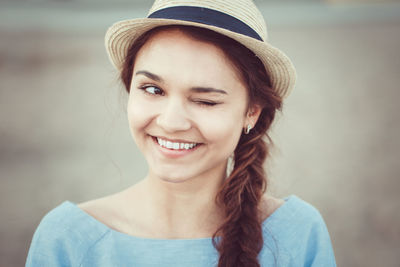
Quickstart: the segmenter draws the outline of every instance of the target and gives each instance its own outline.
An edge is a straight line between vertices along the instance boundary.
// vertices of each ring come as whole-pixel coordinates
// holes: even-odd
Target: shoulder
[[[66,201],[45,215],[41,221],[34,234],[29,251],[26,266],[57,266],[61,265],[78,266],[90,247],[103,237],[109,230],[106,226],[99,223],[93,218],[89,216],[74,203]]]
[[[130,233],[130,229],[132,226],[128,220],[130,208],[135,205],[128,205],[128,208],[125,206],[130,202],[125,199],[126,195],[126,191],[122,191],[115,194],[92,200],[77,205],[78,207],[92,218],[109,228],[119,232],[126,233]]]
[[[320,213],[315,207],[296,196],[291,196],[285,199],[285,203],[276,210],[263,224],[263,233],[266,239],[273,243],[273,246],[287,254],[291,261],[301,262],[308,266],[336,266],[330,238],[326,225]]]
[[[100,198],[77,204],[77,207],[89,215],[93,218],[103,223],[111,228],[110,223],[106,220],[113,217],[113,210],[109,207],[108,202],[105,198]]]
[[[281,242],[286,244],[294,240],[298,241],[309,237],[310,233],[318,229],[326,228],[324,221],[319,211],[312,205],[296,196],[293,195],[282,200],[277,201],[273,199],[266,203],[270,204],[271,208],[267,218],[263,221],[263,233],[268,235],[268,232]]]
[[[266,193],[262,196],[259,207],[260,215],[260,216],[263,222],[264,221],[271,215],[280,207],[286,202],[282,199],[276,198]]]

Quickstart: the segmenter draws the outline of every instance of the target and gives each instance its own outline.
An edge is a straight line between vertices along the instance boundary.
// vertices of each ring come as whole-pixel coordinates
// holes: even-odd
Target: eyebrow
[[[158,82],[163,82],[163,79],[159,76],[150,72],[142,70],[135,72],[135,76],[141,74],[149,78]]]
[[[219,89],[217,89],[210,87],[193,87],[189,90],[197,93],[216,93],[227,94],[227,92],[223,90]]]
[[[189,89],[191,90],[190,91],[198,93],[214,93],[227,94],[227,92],[223,90],[210,87],[193,87]],[[155,74],[148,71],[142,70],[140,70],[135,73],[135,76],[140,74],[145,76],[155,81],[159,82],[163,82],[163,79],[159,76]]]

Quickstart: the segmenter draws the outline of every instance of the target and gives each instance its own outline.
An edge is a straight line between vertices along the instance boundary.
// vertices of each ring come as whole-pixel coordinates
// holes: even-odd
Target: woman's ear
[[[256,124],[261,113],[262,109],[259,105],[253,105],[248,109],[246,117],[244,128],[246,128],[250,125],[251,129],[252,127],[253,129]]]

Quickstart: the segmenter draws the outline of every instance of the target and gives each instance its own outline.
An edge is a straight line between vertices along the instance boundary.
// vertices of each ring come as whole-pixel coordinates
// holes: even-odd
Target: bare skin
[[[221,213],[212,200],[203,202],[199,201],[196,207],[193,206],[194,202],[183,197],[178,201],[179,197],[174,197],[174,201],[167,204],[159,199],[159,201],[149,200],[152,194],[141,190],[145,187],[145,182],[143,181],[119,193],[113,195],[79,204],[78,207],[102,223],[117,231],[128,235],[145,238],[170,239],[206,238],[212,236],[222,221]],[[264,222],[271,214],[283,204],[284,200],[265,194],[260,202],[260,216]]]

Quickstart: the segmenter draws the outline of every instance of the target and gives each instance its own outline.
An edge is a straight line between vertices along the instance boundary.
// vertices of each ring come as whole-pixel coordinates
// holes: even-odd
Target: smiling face
[[[234,151],[244,127],[248,124],[254,125],[258,115],[247,116],[248,99],[246,87],[241,80],[238,72],[221,49],[212,44],[199,41],[176,29],[171,29],[159,32],[152,36],[138,52],[134,65],[128,105],[128,118],[131,131],[134,139],[147,160],[149,167],[149,174],[165,181],[180,182],[201,177],[215,179],[223,179],[228,158]]]

